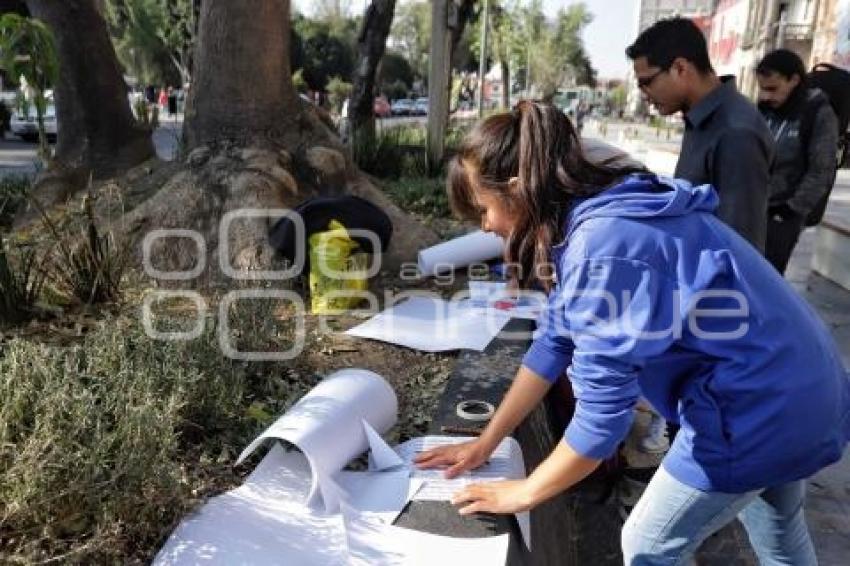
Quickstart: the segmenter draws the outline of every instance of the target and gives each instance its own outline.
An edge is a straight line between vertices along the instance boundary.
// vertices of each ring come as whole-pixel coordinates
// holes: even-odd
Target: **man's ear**
[[[688,60],[682,57],[676,57],[672,62],[669,69],[670,73],[675,75],[679,78],[685,77],[691,72],[692,64]]]
[[[792,90],[797,87],[801,83],[801,79],[799,75],[797,74],[793,74],[789,80]]]

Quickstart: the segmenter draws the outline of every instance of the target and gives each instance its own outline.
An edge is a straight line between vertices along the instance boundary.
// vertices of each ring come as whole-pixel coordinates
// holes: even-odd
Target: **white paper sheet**
[[[486,261],[503,256],[505,243],[503,238],[495,234],[479,230],[420,251],[418,255],[418,266],[420,274],[424,276],[431,276],[447,272],[479,262]]]
[[[362,421],[363,426],[368,439],[369,449],[369,471],[381,471],[403,466],[404,462],[398,455],[393,448],[390,447],[368,422]]]
[[[279,438],[300,446],[303,451],[286,451],[277,441],[241,486],[214,498],[180,523],[152,562],[157,566],[179,566],[205,563],[216,564],[311,566],[319,564],[332,566],[352,564],[431,564],[450,563],[458,557],[467,556],[476,564],[504,564],[508,536],[461,540],[388,526],[427,482],[433,491],[439,491],[439,481],[411,468],[412,453],[436,444],[464,439],[431,437],[403,444],[395,457],[385,452],[390,449],[376,431],[387,429],[396,419],[396,398],[390,387],[378,375],[360,370],[347,370],[331,375],[315,387],[243,452],[242,460],[265,438]],[[342,466],[369,447],[377,454],[378,462],[389,465],[401,461],[403,466],[379,472],[341,471]],[[516,461],[511,443],[497,449],[490,467],[501,475],[483,475],[489,479],[512,476]],[[325,505],[318,509],[307,504],[318,491]],[[396,548],[400,543],[403,560],[399,559]],[[329,510],[327,501],[333,500],[336,508]],[[347,520],[339,510],[346,509]]]
[[[384,433],[395,423],[397,416],[397,399],[391,387],[377,374],[363,369],[347,369],[336,372],[324,379],[247,447],[239,456],[237,464],[246,458],[266,439],[273,438],[285,440],[297,446],[305,455],[310,464],[312,481],[306,504],[315,507],[323,507],[326,512],[334,512],[338,505],[338,493],[330,477],[367,449],[369,442],[362,424],[365,420],[377,431]]]
[[[475,439],[470,437],[427,436],[412,439],[395,447],[398,454],[411,467],[411,478],[425,480],[423,487],[414,495],[413,500],[427,500],[448,501],[460,490],[474,483],[521,479],[526,477],[525,468],[521,448],[515,439],[507,437],[498,445],[485,465],[452,479],[444,478],[444,469],[419,470],[412,462],[417,453],[440,446],[464,442]],[[517,521],[527,547],[531,549],[530,517],[528,512],[516,514]]]
[[[325,515],[312,510],[302,504],[311,488],[310,466],[303,454],[285,451],[276,443],[242,486],[211,500],[198,511],[183,520],[154,559],[153,566],[185,566],[201,564],[314,566],[319,563],[332,566],[348,564],[348,552],[342,515]]]
[[[513,318],[518,318],[537,321],[547,306],[548,301],[546,295],[540,292],[523,291],[514,296],[509,296],[505,293],[500,292],[496,286],[492,291],[478,289],[478,295],[472,292],[472,287],[470,287],[471,294],[470,298],[457,301],[458,308],[477,310],[485,312],[492,311],[498,312]]]
[[[510,319],[510,315],[491,311],[483,312],[472,309],[459,307],[458,303],[451,303],[435,297],[421,296],[413,296],[346,332],[349,335],[392,343],[427,352],[436,352],[463,349],[483,351]]]
[[[377,519],[386,524],[391,524],[424,483],[424,479],[411,479],[409,470],[405,468],[400,470],[380,472],[360,472],[342,471],[333,477],[344,494],[341,499],[343,505],[347,505],[364,515]]]
[[[478,538],[458,538],[436,535],[383,524],[343,507],[343,511],[350,561],[353,566],[431,566],[463,564],[469,564],[477,566],[502,566],[506,563],[509,540],[509,535],[502,535]]]

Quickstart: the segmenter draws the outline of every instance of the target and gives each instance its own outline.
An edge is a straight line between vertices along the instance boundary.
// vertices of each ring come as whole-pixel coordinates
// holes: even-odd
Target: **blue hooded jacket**
[[[662,465],[681,482],[701,490],[739,493],[805,478],[839,459],[850,436],[850,383],[831,335],[812,309],[750,244],[712,214],[718,204],[717,192],[709,185],[693,187],[685,181],[635,174],[621,183],[577,204],[567,216],[564,241],[551,250],[558,280],[539,324],[537,336],[522,364],[551,382],[567,371],[576,397],[576,411],[564,435],[566,443],[583,456],[600,459],[610,456],[629,432],[635,403],[642,394],[667,419],[682,426]]]

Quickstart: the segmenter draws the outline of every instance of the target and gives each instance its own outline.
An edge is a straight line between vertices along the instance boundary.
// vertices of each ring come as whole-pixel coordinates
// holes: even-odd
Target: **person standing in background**
[[[756,72],[759,85],[759,108],[766,120],[776,144],[776,158],[770,177],[765,256],[780,273],[784,273],[793,250],[806,223],[806,219],[830,189],[834,181],[836,168],[836,150],[838,146],[838,120],[826,95],[821,90],[808,88],[805,68],[799,56],[790,50],[778,49],[766,55],[757,66]]]
[[[705,39],[701,30],[689,19],[678,17],[659,21],[643,32],[625,52],[631,59],[639,88],[661,115],[668,116],[680,111],[684,114],[685,130],[675,175],[697,185],[709,183],[714,186],[721,197],[717,215],[759,250],[764,251],[766,235],[767,194],[770,167],[773,157],[773,140],[765,123],[755,106],[736,90],[734,77],[718,77],[711,64]]]

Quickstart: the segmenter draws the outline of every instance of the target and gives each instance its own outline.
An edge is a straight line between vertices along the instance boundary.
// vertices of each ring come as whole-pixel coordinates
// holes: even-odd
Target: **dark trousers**
[[[804,217],[786,218],[782,220],[776,220],[769,216],[767,220],[767,230],[765,250],[765,257],[780,273],[784,274],[794,248],[804,227]]]

